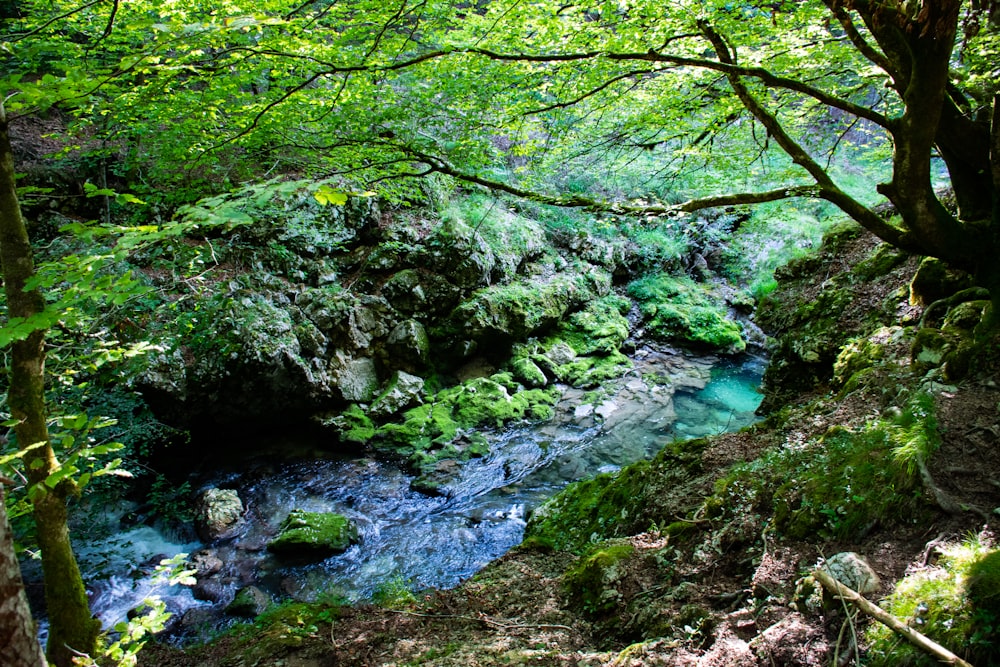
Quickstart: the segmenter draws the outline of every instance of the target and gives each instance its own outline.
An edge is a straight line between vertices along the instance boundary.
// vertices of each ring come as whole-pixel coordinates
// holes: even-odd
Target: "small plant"
[[[379,585],[372,595],[372,602],[377,605],[388,608],[393,609],[404,607],[416,602],[416,598],[412,590],[412,583],[398,574]]]
[[[114,639],[103,647],[96,658],[88,655],[79,655],[72,661],[79,667],[106,667],[111,664],[117,667],[133,667],[137,664],[139,651],[153,635],[163,630],[171,616],[160,596],[153,595],[143,601],[137,610],[147,610],[141,615],[135,614],[129,620],[117,623],[106,639]],[[162,560],[156,569],[158,582],[162,588],[177,585],[194,586],[194,570],[186,569],[185,552],[168,559]]]

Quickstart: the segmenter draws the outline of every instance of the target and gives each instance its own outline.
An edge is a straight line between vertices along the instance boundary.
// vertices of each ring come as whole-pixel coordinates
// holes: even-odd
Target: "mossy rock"
[[[940,299],[945,298],[961,290],[972,286],[973,282],[971,276],[964,272],[952,269],[944,262],[936,258],[929,257],[922,260],[910,283],[910,301],[913,305],[926,306]]]
[[[1000,622],[1000,550],[993,550],[975,561],[969,568],[967,589],[969,598],[972,602],[975,609],[985,618],[991,619],[995,623]]]
[[[324,427],[332,427],[338,434],[342,442],[359,445],[364,445],[369,442],[376,432],[375,425],[362,408],[356,404],[353,404],[339,414],[328,417],[318,417],[317,421]]]
[[[293,509],[280,527],[278,535],[268,543],[268,549],[274,553],[293,556],[324,557],[344,551],[359,540],[357,527],[354,522],[342,515],[334,513],[308,512],[298,509]]]
[[[855,266],[854,271],[855,276],[864,281],[869,281],[886,275],[906,261],[910,255],[904,251],[898,249],[888,244],[880,244],[873,254]]]
[[[554,368],[554,373],[559,380],[576,387],[588,389],[597,387],[609,380],[620,378],[633,368],[631,359],[617,351],[610,354],[601,356],[584,356],[578,357],[571,362]]]
[[[549,379],[539,366],[531,359],[527,357],[516,357],[511,363],[511,368],[516,378],[528,387],[537,388],[546,386],[549,382]]]
[[[559,327],[556,335],[567,343],[579,355],[609,355],[617,353],[629,334],[629,324],[624,316],[632,305],[628,299],[615,295],[608,295],[591,303],[585,308],[570,315]]]
[[[562,393],[557,387],[529,389],[523,389],[510,373],[499,373],[487,378],[475,378],[460,385],[442,390],[424,404],[406,411],[402,416],[402,421],[383,425],[377,429],[373,443],[378,449],[406,458],[413,469],[423,474],[426,467],[444,459],[467,460],[471,457],[485,455],[489,450],[488,441],[481,435],[468,433],[475,428],[500,427],[511,421],[524,419],[541,420],[552,418],[552,410]]]
[[[1000,659],[1000,632],[997,627],[1000,616],[997,593],[1000,582],[1000,551],[989,549],[974,539],[962,544],[945,545],[936,566],[923,569],[908,575],[897,583],[893,592],[883,602],[886,611],[912,626],[926,636],[975,665],[996,665]],[[930,667],[940,664],[922,650],[902,641],[891,630],[874,623],[867,631],[869,663],[873,667],[919,666]]]
[[[255,586],[248,586],[239,590],[236,594],[232,602],[226,606],[226,613],[245,618],[254,618],[263,613],[271,605],[271,600],[267,594]]]
[[[621,601],[622,593],[615,588],[625,573],[623,563],[635,553],[635,548],[630,544],[613,544],[598,548],[580,559],[563,575],[562,582],[572,604],[578,607],[586,614],[592,616],[601,616],[613,611]]]
[[[982,324],[990,304],[989,300],[975,300],[961,303],[953,307],[948,313],[942,326],[943,329],[956,329],[971,332]]]
[[[743,352],[746,347],[740,324],[728,318],[721,298],[713,297],[705,287],[697,284],[689,278],[672,276],[667,274],[658,274],[642,278],[630,284],[627,289],[628,294],[638,302],[649,334],[662,340],[680,342],[730,353]]]

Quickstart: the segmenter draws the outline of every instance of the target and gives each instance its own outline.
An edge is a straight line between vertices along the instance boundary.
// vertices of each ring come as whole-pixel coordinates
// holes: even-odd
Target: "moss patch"
[[[686,510],[673,504],[678,493],[683,497],[682,487],[700,472],[702,450],[708,445],[706,439],[671,443],[651,461],[641,461],[626,467],[614,474],[607,473],[573,484],[533,512],[526,529],[525,539],[529,543],[579,553],[592,543],[599,540],[628,535],[633,531],[645,530],[651,523],[668,524],[673,516]]]
[[[974,664],[996,664],[1000,656],[1000,611],[997,607],[997,585],[1000,581],[1000,550],[991,550],[974,538],[966,543],[945,547],[937,565],[909,575],[897,583],[893,593],[882,603],[889,613],[913,626],[919,631]],[[939,664],[927,654],[909,644],[880,624],[871,624],[867,634],[871,643],[868,654],[871,667],[922,666],[930,667]]]
[[[855,431],[835,426],[816,439],[795,447],[784,446],[772,450],[753,462],[738,465],[716,484],[716,495],[707,501],[707,507],[718,507],[718,516],[725,516],[729,508],[751,507],[760,512],[773,512],[775,529],[791,538],[807,539],[817,534],[829,538],[853,539],[861,537],[882,521],[906,521],[920,515],[922,507],[917,459],[926,460],[938,443],[936,425],[928,398],[919,397],[897,418],[872,422]]]
[[[563,575],[563,585],[572,604],[578,607],[586,614],[593,616],[603,615],[614,610],[621,599],[621,594],[614,585],[621,577],[622,569],[619,565],[636,551],[632,544],[614,544],[601,547],[581,558]]]
[[[682,342],[728,352],[742,352],[746,347],[740,324],[728,318],[724,306],[720,305],[721,300],[712,296],[709,290],[686,277],[678,277],[665,274],[657,274],[639,279],[628,286],[627,293],[639,303],[648,330],[651,335],[662,340]]]
[[[406,458],[415,469],[420,470],[442,459],[468,460],[471,456],[482,456],[489,452],[488,442],[482,435],[468,432],[475,428],[499,427],[518,419],[543,420],[552,417],[552,409],[562,393],[556,388],[524,389],[515,382],[511,374],[500,373],[488,378],[475,378],[457,386],[440,391],[429,402],[404,412],[402,421],[383,425],[377,429],[374,443],[377,448]]]

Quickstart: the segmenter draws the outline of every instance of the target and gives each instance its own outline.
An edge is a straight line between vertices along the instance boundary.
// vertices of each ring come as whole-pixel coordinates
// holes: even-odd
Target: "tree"
[[[46,662],[37,638],[36,630],[27,601],[14,548],[13,537],[6,512],[3,487],[3,478],[0,478],[0,647],[0,656],[8,667],[44,667]]]
[[[91,617],[84,584],[73,552],[67,525],[67,496],[75,490],[71,478],[58,475],[61,465],[57,458],[48,433],[44,392],[44,327],[36,326],[27,331],[24,337],[12,342],[9,375],[8,404],[31,487],[30,493],[41,552],[50,629],[47,657],[56,665],[71,665],[74,652],[90,653],[94,651],[101,624]],[[35,275],[33,256],[17,196],[13,157],[6,113],[0,104],[0,251],[9,319],[27,323],[38,319],[46,308],[40,292],[28,283]]]
[[[666,213],[804,197],[829,201],[885,241],[909,251],[940,258],[970,273],[1000,301],[997,193],[1000,186],[1000,138],[995,67],[1000,19],[997,3],[930,0],[921,3],[881,0],[717,3],[599,2],[585,4],[498,2],[449,14],[439,5],[403,1],[379,11],[359,1],[335,15],[307,4],[263,20],[253,42],[215,52],[212,65],[220,71],[254,71],[267,85],[250,93],[229,89],[242,103],[227,119],[228,137],[206,149],[253,140],[275,160],[305,164],[315,172],[355,178],[369,187],[434,172],[546,203],[627,212]],[[699,159],[722,162],[727,143],[752,152],[743,169],[770,159],[772,174],[759,180],[771,187],[697,193],[685,201],[650,202],[664,197],[638,191],[568,194],[546,186],[539,174],[595,165],[581,156],[602,153],[604,170],[639,156],[663,177],[680,175]],[[864,144],[891,152],[889,177],[852,190],[839,182],[835,158]],[[936,189],[940,162],[945,165],[958,210],[947,207]],[[858,191],[883,194],[898,214],[891,220],[878,211],[877,200]],[[788,157],[781,169],[774,169],[775,150]],[[306,24],[330,38],[319,43]],[[360,23],[353,10],[372,9]],[[613,147],[618,162],[606,161]]]

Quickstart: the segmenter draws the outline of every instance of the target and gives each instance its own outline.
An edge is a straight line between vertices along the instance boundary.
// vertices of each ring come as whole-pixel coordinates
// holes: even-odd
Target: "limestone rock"
[[[390,379],[385,390],[375,399],[369,411],[370,415],[377,417],[384,417],[398,412],[419,402],[424,386],[424,380],[417,376],[401,371],[396,371]]]
[[[236,490],[212,488],[207,490],[200,496],[196,509],[196,524],[199,535],[206,541],[213,541],[230,537],[244,526],[244,506]]]
[[[373,398],[379,385],[376,367],[372,359],[368,358],[350,358],[340,350],[330,359],[329,372],[343,399],[349,402],[368,402]]]
[[[878,576],[864,558],[855,552],[842,552],[829,557],[824,564],[823,569],[838,581],[861,594],[871,593],[877,591],[881,583]]]
[[[413,319],[409,319],[401,322],[391,331],[385,345],[387,366],[413,371],[426,366],[430,356],[430,343],[427,332],[421,323]]]

